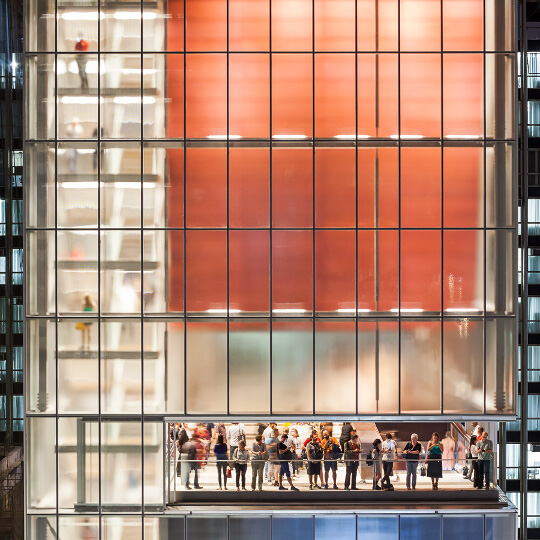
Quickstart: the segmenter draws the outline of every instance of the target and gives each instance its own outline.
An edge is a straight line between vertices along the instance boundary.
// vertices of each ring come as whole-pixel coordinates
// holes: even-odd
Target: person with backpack
[[[194,489],[202,489],[198,481],[198,473],[197,450],[198,449],[197,444],[196,435],[194,434],[189,441],[182,446],[182,461],[184,462],[182,466],[182,477],[183,483],[186,489],[191,489],[190,485],[190,474],[193,469],[194,471]]]
[[[392,476],[393,472],[393,464],[395,460],[395,441],[392,440],[392,434],[387,432],[386,436],[386,440],[382,444],[382,463],[383,467],[384,475],[381,481],[381,485],[382,489],[387,490],[393,490],[393,487],[390,481],[390,477]]]
[[[283,486],[283,476],[286,476],[292,491],[298,491],[298,489],[293,485],[291,477],[290,465],[292,458],[292,448],[288,441],[288,433],[281,434],[281,439],[278,445],[278,457],[280,461],[279,476],[279,490],[284,490],[288,489]]]
[[[246,478],[247,464],[250,459],[250,455],[249,450],[246,449],[246,444],[244,440],[239,440],[238,446],[235,450],[233,456],[233,460],[235,465],[236,479],[236,483],[237,491],[240,491],[240,478],[242,482],[242,490],[246,490]]]
[[[380,439],[376,439],[373,443],[373,446],[366,460],[366,464],[373,467],[373,490],[381,490],[381,488],[378,484],[378,482],[381,478],[381,471],[382,467],[381,462],[381,445],[382,441]]]
[[[185,426],[179,423],[173,431],[172,435],[178,453],[177,470],[177,476],[181,476],[181,457],[183,450],[183,446],[189,441],[189,437]]]
[[[332,437],[329,431],[325,430],[323,433],[323,437],[322,446],[324,454],[324,461],[325,481],[324,488],[328,489],[329,472],[332,471],[333,485],[333,489],[339,489],[337,485],[337,461],[341,456],[341,449],[338,444],[336,439]]]
[[[230,454],[231,458],[238,447],[240,440],[246,442],[246,435],[245,428],[244,424],[234,422],[227,428],[227,440],[229,444],[230,450]]]
[[[345,490],[350,490],[348,489],[357,490],[356,483],[357,473],[359,465],[359,459],[361,452],[361,444],[359,444],[358,436],[354,430],[351,434],[351,439],[345,442],[344,447],[344,458],[346,466],[345,486]]]
[[[312,435],[311,441],[306,444],[306,452],[308,461],[307,466],[307,471],[310,485],[308,489],[319,489],[317,482],[318,477],[321,476],[321,462],[323,458],[323,450],[318,438],[317,433],[315,430]],[[322,477],[321,482],[322,484]]]
[[[221,478],[223,475],[223,486],[226,491],[227,489],[227,476],[226,474],[228,457],[227,454],[227,445],[225,444],[223,435],[219,434],[217,438],[217,442],[214,448],[214,453],[216,457],[216,465],[217,465],[219,489],[220,491],[222,488],[222,482]]]

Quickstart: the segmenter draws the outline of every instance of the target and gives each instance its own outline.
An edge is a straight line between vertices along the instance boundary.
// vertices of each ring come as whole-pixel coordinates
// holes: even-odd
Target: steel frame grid
[[[380,230],[397,230],[399,239],[398,257],[401,263],[401,231],[409,229],[401,227],[401,197],[399,208],[399,228],[387,228],[382,227],[366,228],[358,227],[358,196],[356,202],[356,223],[354,228],[327,228],[315,227],[315,147],[320,145],[321,141],[317,141],[315,137],[315,59],[317,54],[344,54],[338,51],[332,52],[315,51],[315,0],[312,0],[312,51],[304,53],[312,55],[312,73],[313,135],[311,139],[307,139],[306,143],[312,145],[313,151],[313,228],[287,228],[282,230],[313,230],[313,260],[312,271],[314,277],[315,269],[315,230],[356,230],[356,268],[358,268],[358,230],[373,230],[376,234]],[[144,352],[144,322],[161,318],[169,320],[177,320],[179,314],[161,313],[145,313],[141,304],[141,313],[124,316],[108,315],[101,313],[101,287],[100,283],[101,275],[101,231],[130,230],[137,230],[128,228],[113,228],[104,227],[99,216],[101,196],[98,194],[98,221],[97,225],[98,233],[98,314],[97,323],[103,320],[128,319],[141,320],[141,351]],[[141,74],[141,96],[144,95],[142,68],[144,64],[144,54],[183,54],[184,64],[184,137],[176,140],[184,147],[184,179],[186,178],[187,149],[190,141],[186,136],[186,61],[188,54],[215,54],[208,51],[201,52],[186,51],[186,19],[185,15],[186,7],[184,1],[184,52],[165,52],[147,51],[144,47],[144,23],[141,22],[141,50],[140,54]],[[270,416],[273,410],[272,403],[272,323],[274,319],[285,319],[293,321],[301,320],[312,321],[313,331],[313,410],[315,412],[315,323],[318,317],[315,312],[315,279],[313,279],[313,316],[302,319],[298,317],[276,316],[272,314],[272,273],[270,269],[270,314],[262,318],[269,320],[270,326]],[[175,230],[184,230],[184,275],[187,280],[187,258],[186,254],[187,236],[187,230],[216,230],[212,228],[193,228],[187,227],[186,218],[186,184],[184,180],[184,228],[165,227],[161,228],[145,228],[143,218],[143,203],[144,191],[141,187],[141,294],[144,289],[143,284],[144,276],[142,272],[144,265],[144,232],[149,229],[153,232]],[[141,360],[141,413],[140,417],[143,452],[141,458],[144,472],[144,420],[157,415],[145,415],[144,408],[144,360]],[[154,138],[145,138],[143,129],[144,117],[144,108],[141,98],[141,139],[133,139],[140,143],[141,163],[141,176],[143,172],[143,164],[145,143],[154,144],[158,147],[161,140]],[[180,316],[184,323],[184,359],[187,359],[187,321],[200,320],[195,317],[187,315],[187,287],[184,285],[184,313]],[[227,238],[230,230],[268,230],[270,237],[270,254],[272,250],[272,231],[281,229],[273,226],[271,221],[269,228],[255,228],[243,229],[230,227],[229,218],[229,204],[227,204]],[[80,316],[66,314],[58,315],[58,287],[55,287],[55,298],[56,310],[54,318],[56,330],[55,335],[56,342],[58,342],[58,333],[57,328],[59,319],[80,318]],[[98,133],[97,137],[98,153],[98,174],[101,174],[101,146],[102,142],[101,131],[101,106],[97,106],[98,120]],[[236,320],[229,314],[229,279],[227,279],[227,317],[218,319],[227,321],[227,366],[229,366],[229,358],[230,348],[228,343],[229,337],[229,324],[231,319]],[[272,83],[270,82],[270,129],[268,144],[271,158],[273,146],[277,146],[272,136]],[[439,317],[441,324],[441,362],[444,362],[443,356],[443,325],[446,317],[452,317],[444,314],[443,305],[443,291],[441,286],[441,312]],[[103,418],[108,419],[110,415],[103,415],[101,409],[101,385],[98,385],[98,401],[99,405],[98,416],[100,427],[98,431],[99,443],[101,447],[101,422]],[[399,165],[399,191],[401,195],[401,150],[402,146],[413,146],[410,140],[404,145],[400,137],[397,142]],[[484,84],[484,138],[478,140],[484,149],[484,162],[486,158],[486,146],[491,140],[486,139],[486,132],[485,128],[486,118],[485,114],[486,104],[485,100],[486,84]],[[398,1],[398,82],[400,81],[400,66],[401,54],[400,47],[401,40],[400,35],[400,5]],[[441,139],[432,139],[441,145],[441,189],[444,181],[443,170],[444,149],[446,141],[442,138],[444,132],[441,132]],[[396,317],[399,328],[399,354],[401,358],[401,320],[411,320],[419,317],[403,316],[400,310]],[[441,230],[441,242],[444,242],[444,230],[471,230],[471,228],[456,228],[448,229],[444,228],[443,214],[441,214],[441,228],[425,228],[425,230]],[[356,192],[358,195],[358,149],[364,145],[356,138],[354,145],[356,153]],[[272,54],[288,54],[288,52],[280,51],[272,52],[271,35],[270,31],[270,49],[268,53],[270,68],[270,80],[272,80]],[[186,390],[187,380],[187,363],[184,363],[184,414],[187,410],[187,394]],[[358,77],[355,77],[355,89],[356,103],[355,107],[356,125],[358,131]],[[358,354],[358,322],[365,319],[356,313],[354,317],[356,328],[355,342],[356,346],[356,354]],[[272,221],[272,159],[270,159],[270,195],[269,199],[270,209],[270,217]],[[398,83],[398,124],[401,125],[401,85]],[[56,147],[61,139],[58,138],[57,106],[55,106],[55,138],[54,143]],[[229,134],[229,109],[230,105],[229,92],[229,84],[227,80],[227,133]],[[58,228],[57,220],[57,198],[55,195],[55,240],[59,230],[70,230]],[[229,39],[227,36],[227,79],[229,78],[229,55],[243,52],[229,52]],[[399,305],[401,305],[401,264],[399,264],[399,274],[398,285]],[[486,247],[485,239],[487,227],[484,219],[484,227],[479,229],[484,231],[484,270],[486,265],[485,251]],[[357,55],[374,53],[363,51],[355,51],[355,73],[358,69]],[[443,62],[444,54],[453,54],[443,51],[441,46],[441,51],[434,53],[441,55],[441,78],[443,71]],[[441,416],[444,410],[443,405],[443,393],[442,380],[443,370],[441,365]],[[59,414],[57,406],[54,416],[57,424],[59,416],[71,417],[80,415]],[[396,54],[394,51],[377,51],[375,55],[377,63],[381,54]],[[101,54],[126,54],[120,52],[99,50],[97,54],[99,59]],[[98,344],[99,358],[101,358],[101,348],[100,325],[98,323]],[[98,95],[101,95],[100,86],[101,82],[100,65],[98,60]],[[229,160],[229,150],[233,145],[227,136],[226,144],[227,152],[227,163]],[[442,95],[443,89],[441,80],[441,131],[443,127]],[[31,316],[29,320],[50,319],[50,316]],[[444,272],[443,260],[444,256],[444,251],[441,243],[441,273]],[[111,139],[106,141],[122,143],[127,142],[130,139]],[[101,473],[99,482],[100,512],[101,517]],[[358,308],[358,284],[356,284],[355,304]],[[56,59],[63,54],[70,54],[55,50],[54,55]],[[356,411],[358,415],[358,388],[356,384]],[[144,515],[144,479],[143,477],[142,491],[143,511]],[[357,19],[355,25],[355,46],[357,46]],[[58,179],[57,167],[55,165],[55,189]],[[486,351],[484,345],[484,379],[485,377]],[[347,317],[336,317],[336,320],[345,321],[350,319]],[[29,413],[29,416],[44,417],[49,416]],[[484,188],[484,218],[486,211],[485,197],[486,193]],[[229,185],[229,166],[227,166],[227,185]],[[55,23],[55,45],[57,42],[57,27]],[[485,66],[486,51],[484,45],[483,56]],[[58,269],[56,264],[55,282],[58,278]],[[484,312],[481,319],[486,320],[486,311],[484,306]],[[381,143],[393,142],[386,139],[380,139]],[[26,232],[26,211],[23,217]],[[424,230],[424,228],[415,227],[409,230]],[[55,83],[55,98],[57,95],[58,85]],[[144,8],[144,0],[141,3],[141,15]],[[98,14],[101,8],[101,2],[98,0]],[[502,54],[502,51],[494,51],[490,54]],[[484,186],[486,183],[486,174],[484,166]],[[358,381],[358,364],[356,360],[356,372]],[[124,418],[131,415],[118,415],[118,418]],[[98,36],[101,30],[101,24],[98,24]],[[229,274],[229,256],[227,266],[227,274]],[[401,398],[399,404],[399,414],[401,414]],[[434,54],[426,51],[419,51],[419,53]],[[442,17],[441,19],[441,44],[442,42]],[[258,317],[250,317],[238,319],[245,320]],[[227,411],[229,412],[229,399],[227,399]],[[101,361],[98,361],[98,371],[101,367]],[[401,383],[397,388],[401,395]],[[421,139],[426,144],[430,139]],[[54,7],[57,14],[57,0]],[[377,317],[373,317],[375,321],[382,320]],[[484,324],[484,344],[486,329]],[[54,247],[57,253],[57,240]],[[55,150],[55,163],[57,160],[57,154]],[[484,290],[486,287],[486,281],[484,277]],[[269,8],[271,11],[271,1],[269,0]],[[358,271],[354,280],[358,280]],[[498,315],[489,318],[498,319]],[[203,320],[212,320],[208,316]],[[486,386],[484,383],[484,401]],[[191,415],[185,414],[181,416],[189,417]],[[101,453],[99,458],[101,470]],[[487,300],[484,293],[484,304]],[[401,361],[398,366],[401,372]],[[314,418],[319,418],[319,415],[313,415]],[[458,54],[462,54],[465,52],[460,50]],[[304,54],[295,51],[294,54]],[[469,51],[477,54],[479,51]],[[510,143],[505,138],[504,143]],[[227,253],[229,246],[229,242],[227,242]],[[227,369],[227,378],[229,375],[229,369]],[[58,400],[58,390],[55,398]],[[58,438],[58,424],[56,437]],[[227,33],[230,28],[227,24]],[[76,142],[85,142],[82,139]],[[40,228],[38,230],[51,230]],[[223,50],[218,52],[223,55]],[[376,142],[377,138],[370,141]],[[99,189],[100,182],[98,182],[98,193]],[[443,207],[440,212],[445,212]],[[490,418],[498,417],[489,415]],[[485,68],[484,70],[484,82],[485,80]],[[57,81],[57,73],[54,77]],[[272,257],[269,264],[272,265]],[[226,391],[229,392],[229,384]],[[34,229],[28,228],[29,232]],[[401,133],[401,126],[398,131]],[[58,379],[55,385],[58,386]],[[304,415],[294,415],[300,417]],[[461,415],[465,418],[469,416]],[[101,37],[98,41],[101,43]],[[381,416],[375,415],[376,418]],[[388,319],[388,315],[384,316]]]

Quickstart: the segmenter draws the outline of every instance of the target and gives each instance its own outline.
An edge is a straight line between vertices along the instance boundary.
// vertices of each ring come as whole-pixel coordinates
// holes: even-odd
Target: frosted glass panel
[[[384,538],[386,540],[399,540],[399,518],[396,516],[367,516],[359,515],[357,518],[357,540],[380,540],[380,538]]]
[[[208,539],[217,540],[227,540],[228,536],[227,517],[203,516],[187,516],[187,539],[194,538],[204,540]]]
[[[187,322],[187,353],[186,364],[187,412],[191,414],[203,413],[225,413],[227,409],[227,324],[223,322]],[[209,391],[213,399],[208,399]]]
[[[315,540],[324,540],[330,537],[346,540],[356,540],[356,520],[355,516],[327,516],[323,517],[315,517]]]
[[[272,327],[272,413],[313,413],[313,387],[311,383],[313,379],[313,325],[311,321],[304,322],[288,321],[274,321]],[[300,380],[304,384],[297,384]]]
[[[229,410],[231,414],[238,413],[270,413],[270,324],[266,322],[231,322],[229,326]]]
[[[354,413],[356,408],[356,390],[355,386],[356,374],[356,352],[355,323],[351,321],[336,322],[323,321],[315,323],[315,383],[316,413],[338,412],[345,413]]]
[[[237,540],[251,540],[255,538],[258,540],[271,540],[271,526],[270,517],[231,516],[229,523],[229,538]]]
[[[517,273],[516,269],[515,244],[515,234],[513,230],[488,230],[486,233],[486,311],[501,315],[512,315],[515,309],[514,304],[515,281]]]
[[[313,526],[314,521],[312,516],[301,517],[297,515],[293,517],[274,517],[272,520],[272,540],[281,540],[286,537],[289,540],[304,540],[313,538],[314,531]]]
[[[441,528],[440,517],[430,516],[415,515],[413,516],[400,516],[400,540],[424,540],[428,538],[431,540],[441,540]]]
[[[416,319],[411,321],[402,321],[401,328],[401,412],[412,413],[435,413],[440,412],[441,371],[441,321],[425,321]],[[429,381],[429,384],[424,385],[421,392],[418,387],[420,376],[423,381]]]
[[[459,516],[443,516],[443,540],[454,540],[457,538],[484,538],[484,521],[481,515],[468,517],[461,515]]]
[[[516,530],[517,526],[516,521],[517,514],[510,513],[502,515],[485,515],[485,540],[512,540],[516,538]]]

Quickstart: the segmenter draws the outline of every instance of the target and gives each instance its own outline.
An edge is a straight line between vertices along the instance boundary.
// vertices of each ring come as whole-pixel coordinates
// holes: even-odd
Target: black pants
[[[479,487],[481,486],[480,482],[480,478],[478,462],[476,458],[471,461],[471,478],[474,473],[474,478],[473,483],[474,487]]]
[[[393,462],[391,461],[382,461],[383,468],[384,474],[381,481],[381,486],[390,486],[390,477],[392,476],[393,470]]]
[[[223,484],[226,488],[227,483],[227,479],[226,472],[228,462],[224,460],[225,461],[218,461],[217,463],[218,479],[219,487],[221,487],[222,486],[221,475],[223,475]]]
[[[488,460],[478,460],[479,480],[479,487],[484,487],[488,488],[490,484],[490,470],[491,462],[488,458]],[[483,485],[485,480],[485,486]]]
[[[359,464],[356,460],[352,462],[346,462],[345,490],[349,488],[349,485],[352,489],[356,489],[356,484],[357,472]]]
[[[246,463],[242,464],[237,463],[235,464],[236,478],[236,488],[240,487],[240,475],[242,479],[242,488],[245,488],[246,482],[246,475],[247,465]]]

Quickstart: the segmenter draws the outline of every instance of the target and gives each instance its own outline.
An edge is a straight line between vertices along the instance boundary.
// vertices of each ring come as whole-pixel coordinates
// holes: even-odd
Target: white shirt
[[[387,439],[382,443],[382,447],[383,451],[388,451],[384,453],[383,452],[382,460],[394,460],[395,458],[395,441],[391,439]]]
[[[263,435],[263,439],[265,439],[273,437],[273,428],[269,426],[263,431],[262,437]]]
[[[227,438],[229,442],[230,446],[238,446],[239,441],[244,439],[245,435],[245,429],[243,424],[233,424],[227,428]]]

